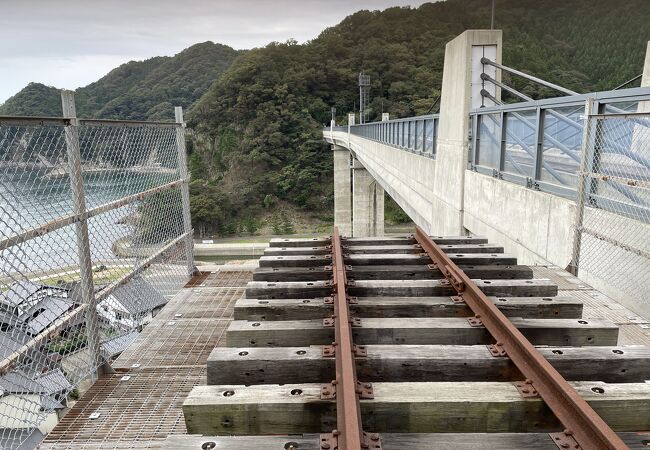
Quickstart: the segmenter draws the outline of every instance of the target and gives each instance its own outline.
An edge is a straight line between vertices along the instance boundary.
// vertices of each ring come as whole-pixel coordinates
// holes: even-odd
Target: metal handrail
[[[78,125],[93,126],[129,126],[152,127],[178,127],[183,125],[177,122],[157,121],[129,120],[105,119],[89,119],[42,116],[0,116],[0,126],[70,126],[75,120]]]
[[[524,78],[542,85],[559,91],[571,96],[578,95],[578,93],[558,85],[525,73],[501,64],[495,62],[485,57],[481,58],[481,63],[486,65],[490,65],[512,74],[517,75]]]

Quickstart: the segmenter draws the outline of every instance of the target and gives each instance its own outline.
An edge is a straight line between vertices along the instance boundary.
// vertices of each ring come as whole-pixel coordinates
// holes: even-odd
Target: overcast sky
[[[0,0],[0,104],[32,81],[63,88],[74,89],[94,81],[122,63],[162,55],[172,55],[195,43],[209,40],[241,49],[263,46],[272,41],[284,41],[292,37],[300,42],[314,38],[325,28],[336,24],[346,16],[360,9],[384,9],[391,6],[421,5],[425,0],[149,0]]]

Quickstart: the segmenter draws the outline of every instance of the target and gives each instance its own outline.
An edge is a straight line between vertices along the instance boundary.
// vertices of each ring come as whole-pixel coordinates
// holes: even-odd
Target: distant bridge
[[[506,251],[528,264],[551,264],[566,268],[643,315],[650,317],[650,108],[650,42],[640,88],[580,94],[502,65],[502,36],[500,31],[468,30],[447,44],[443,77],[440,114],[399,119],[356,125],[354,114],[350,114],[346,127],[332,125],[323,130],[323,138],[334,146],[335,222],[345,235],[362,236],[383,235],[383,199],[385,190],[415,222],[432,234],[478,234],[504,244]],[[535,101],[501,82],[504,70],[562,92],[565,96]],[[500,95],[504,90],[522,99],[521,103],[503,104]]]

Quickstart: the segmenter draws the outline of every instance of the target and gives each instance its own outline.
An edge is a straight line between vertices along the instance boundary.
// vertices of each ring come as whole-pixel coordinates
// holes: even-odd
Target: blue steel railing
[[[585,107],[587,99],[592,99],[592,113],[612,114],[637,111],[639,101],[650,101],[650,87],[600,92],[494,106],[475,109],[470,114],[472,125],[469,160],[469,169],[508,181],[569,198],[575,198],[585,124]],[[609,147],[623,151],[630,143],[609,141]],[[637,119],[642,122],[650,123],[647,119]]]
[[[439,114],[411,117],[349,126],[349,134],[362,137],[400,149],[435,159],[438,130]],[[326,127],[323,131],[348,131],[348,126],[338,127]]]

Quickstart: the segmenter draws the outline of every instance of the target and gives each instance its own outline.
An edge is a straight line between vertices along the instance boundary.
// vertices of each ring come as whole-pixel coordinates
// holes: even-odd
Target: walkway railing
[[[0,117],[0,446],[12,448],[29,438],[30,434],[48,430],[56,421],[56,416],[82,381],[96,376],[97,372],[130,344],[138,332],[185,282],[194,269],[182,111],[178,107],[176,123],[76,119],[73,94],[65,91],[62,96],[65,118]]]
[[[470,153],[470,169],[528,187],[574,199],[576,194],[577,174],[580,165],[582,144],[586,118],[585,109],[587,100],[592,102],[593,111],[605,113],[636,112],[639,102],[650,100],[650,88],[638,88],[619,91],[611,91],[561,97],[481,108],[471,112],[472,134]],[[625,151],[626,137],[619,134],[617,142],[610,138],[609,144],[613,150]]]
[[[333,127],[325,128],[324,131],[341,131],[348,132],[352,135],[363,137],[367,139],[424,156],[435,158],[439,115],[424,115],[409,118],[388,120],[344,127]]]

